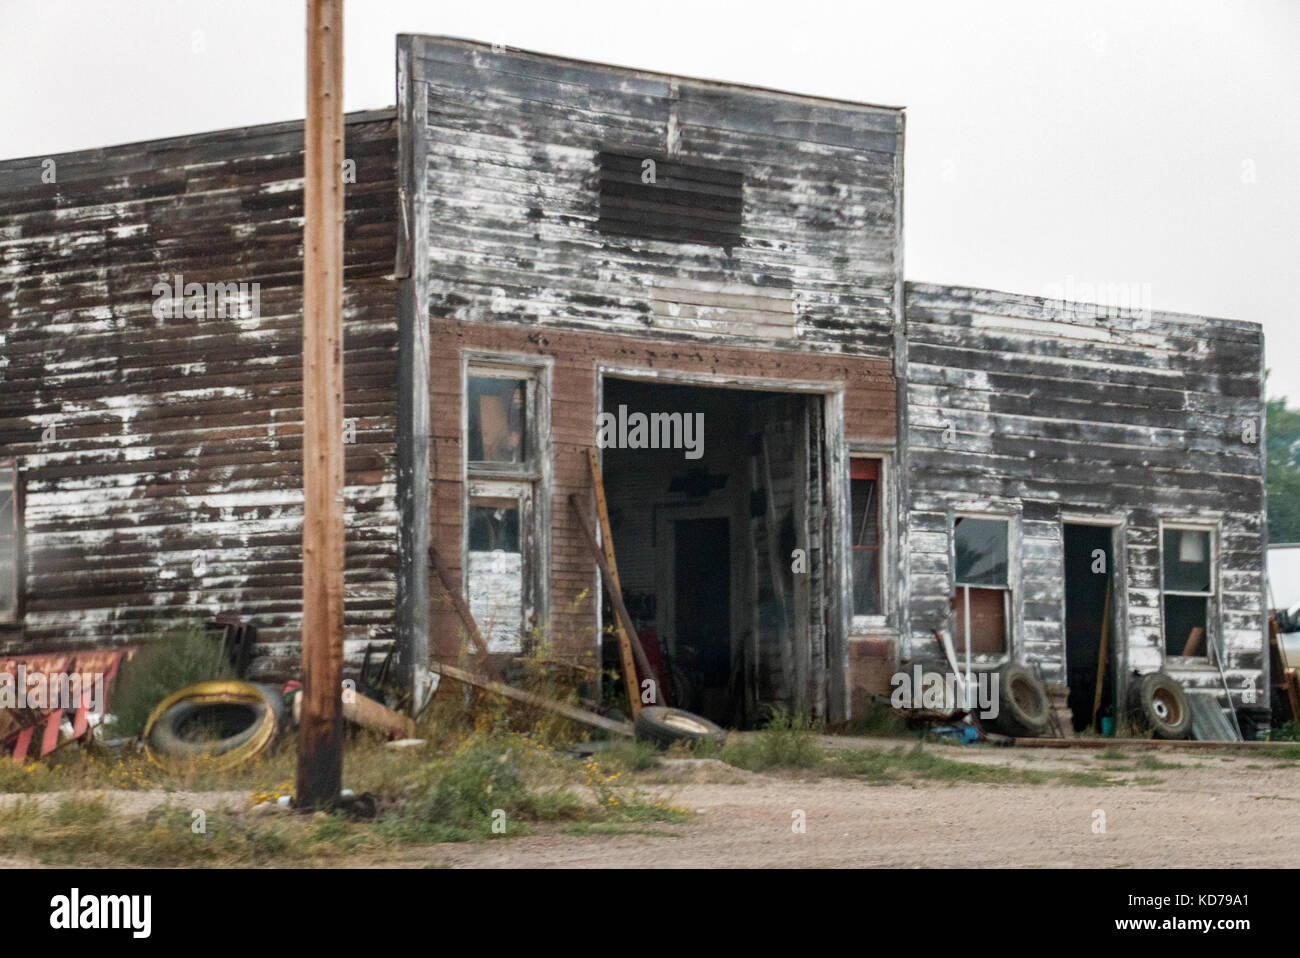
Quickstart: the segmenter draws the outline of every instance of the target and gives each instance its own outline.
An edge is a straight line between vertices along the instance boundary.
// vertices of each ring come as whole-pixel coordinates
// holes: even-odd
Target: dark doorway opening
[[[775,708],[819,722],[828,713],[829,664],[842,660],[830,628],[829,574],[825,508],[828,497],[822,453],[822,403],[814,395],[707,385],[622,379],[606,375],[602,380],[602,411],[609,435],[601,434],[603,477],[623,598],[653,668],[658,670],[666,704],[694,711],[726,727],[747,728],[761,724]],[[610,639],[604,643],[605,674],[620,672],[617,650]],[[661,426],[636,427],[637,415],[647,415]],[[797,549],[805,553],[796,572],[793,558]],[[680,419],[683,441],[675,441]]]
[[[1064,527],[1065,596],[1067,678],[1069,689],[1068,704],[1073,716],[1073,728],[1077,733],[1092,727],[1101,728],[1103,717],[1113,717],[1116,637],[1114,633],[1115,607],[1112,527],[1066,523]],[[1099,671],[1102,675],[1100,700],[1098,705],[1097,688]],[[1102,645],[1103,632],[1106,646],[1103,663]]]
[[[728,696],[731,673],[730,531],[728,518],[674,520],[674,626],[679,661],[686,672],[691,699],[685,707],[720,724],[733,722]]]

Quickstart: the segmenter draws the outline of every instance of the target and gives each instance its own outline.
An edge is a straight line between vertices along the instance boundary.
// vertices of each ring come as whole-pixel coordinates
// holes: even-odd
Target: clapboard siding
[[[1246,678],[1260,679],[1264,635],[1262,426],[1262,332],[1256,324],[1165,313],[1109,315],[1095,307],[990,291],[910,283],[906,287],[909,525],[907,655],[939,655],[929,630],[947,625],[950,586],[948,518],[955,509],[1012,515],[1018,532],[1012,555],[1017,656],[1040,661],[1049,680],[1064,680],[1062,513],[1113,517],[1123,523],[1123,552],[1117,559],[1124,664],[1141,672],[1167,667],[1189,686],[1217,687],[1218,672],[1201,668],[1174,668],[1163,661],[1158,530],[1161,520],[1213,522],[1219,528],[1219,606],[1214,622],[1225,646],[1229,681],[1236,690]]]
[[[564,60],[441,38],[409,37],[424,131],[422,146],[429,261],[428,308],[432,317],[725,343],[748,341],[778,348],[841,352],[884,358],[891,357],[897,283],[902,111],[849,104]],[[709,242],[681,242],[648,236],[613,235],[601,229],[601,161],[604,151],[662,162],[667,189],[684,167],[697,178],[710,168],[743,177],[739,238],[700,234]]]
[[[56,183],[41,182],[42,158],[0,162],[0,326],[6,363],[0,389],[0,456],[18,458],[26,487],[27,611],[22,629],[0,632],[0,649],[15,652],[127,641],[169,619],[227,612],[251,618],[260,628],[255,675],[295,673],[301,605],[302,269],[302,123],[283,123],[53,156]],[[355,420],[356,438],[346,451],[346,653],[353,664],[366,643],[392,641],[395,580],[394,442],[397,298],[392,273],[396,212],[396,117],[392,110],[349,117],[345,150],[357,173],[345,191],[345,417]],[[187,282],[260,283],[260,316],[155,319],[153,286],[180,273]]]

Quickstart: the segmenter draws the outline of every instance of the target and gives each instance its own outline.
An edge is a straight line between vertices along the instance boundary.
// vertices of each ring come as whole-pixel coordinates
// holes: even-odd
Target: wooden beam
[[[344,596],[344,506],[342,324],[343,262],[343,0],[307,0],[307,100],[304,159],[303,386],[304,421],[303,438],[304,521],[303,526],[303,610],[301,632],[303,700],[296,787],[297,807],[308,808],[337,799],[342,780],[343,728],[341,705]]]
[[[479,676],[451,665],[430,662],[430,671],[525,704],[546,709],[580,723],[599,728],[612,733],[628,737],[634,737],[634,727],[629,723],[621,723],[585,710]]]
[[[1103,620],[1099,644],[1098,665],[1093,704],[1089,725],[1092,729],[1097,730],[1097,721],[1103,689],[1103,683],[1108,663],[1108,645],[1111,595],[1113,576],[1113,571],[1107,580],[1103,611]]]
[[[487,644],[480,631],[468,605],[460,594],[459,583],[451,573],[435,546],[431,544],[428,551],[430,562],[444,589],[447,593],[481,659],[480,665],[487,674],[498,680],[501,676],[492,661]]]
[[[1208,750],[1238,751],[1243,750],[1254,750],[1263,751],[1293,748],[1296,743],[1290,742],[1256,741],[1206,741],[1190,739],[1174,740],[1103,737],[1071,738],[1023,738],[998,736],[995,743],[1005,747],[1052,749],[1127,749],[1144,750],[1157,749],[1199,751]]]
[[[598,453],[594,447],[587,447],[587,453],[604,558],[610,573],[609,587],[612,593],[622,595],[605,494]],[[634,720],[641,712],[640,686],[629,637],[621,618],[616,618],[614,625],[619,648],[631,716]],[[655,704],[660,704],[660,690],[656,689]]]
[[[647,675],[654,675],[620,593],[611,589],[612,577],[585,511],[583,502],[577,494],[570,494],[569,501],[578,519],[580,527],[586,538],[602,575],[602,580],[609,594],[617,617],[626,631],[638,666]]]

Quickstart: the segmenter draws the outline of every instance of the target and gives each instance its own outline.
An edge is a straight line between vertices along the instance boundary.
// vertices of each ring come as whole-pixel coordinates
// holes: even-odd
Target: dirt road
[[[1115,771],[1131,764],[1076,754],[963,750],[962,759],[1046,770],[1100,771],[1126,784],[1102,787],[1051,784],[1018,786],[924,783],[874,786],[851,780],[791,781],[768,775],[749,775],[743,784],[693,784],[666,788],[676,803],[698,811],[693,823],[647,829],[664,833],[602,836],[533,835],[499,842],[434,846],[427,857],[431,863],[463,867],[949,867],[1300,867],[1300,766],[1250,756],[1160,755],[1160,762],[1180,765],[1173,769]],[[806,833],[793,831],[795,810],[805,812]]]
[[[801,778],[798,773],[748,773],[712,760],[679,760],[638,776],[638,789],[692,811],[691,821],[678,824],[617,825],[614,834],[574,834],[574,827],[537,826],[535,833],[477,842],[398,847],[349,859],[349,866],[555,867],[576,868],[623,867],[1040,867],[1300,867],[1300,763],[1259,753],[1159,753],[942,748],[942,755],[965,762],[1037,771],[1047,780],[1037,784],[975,784],[923,778],[880,786],[859,778]],[[187,807],[247,807],[247,793],[109,792],[119,812],[135,816],[166,800]],[[862,747],[863,741],[835,739],[824,747]],[[0,859],[0,868],[35,863]],[[36,801],[57,803],[59,795],[41,795]],[[0,795],[0,806],[20,798]]]

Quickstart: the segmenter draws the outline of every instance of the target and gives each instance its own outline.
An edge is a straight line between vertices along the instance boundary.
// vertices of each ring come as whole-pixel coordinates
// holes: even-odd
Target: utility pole
[[[305,132],[303,339],[303,469],[304,481],[302,661],[303,684],[296,789],[296,806],[306,808],[334,801],[340,792],[342,776],[342,734],[341,695],[343,634],[344,504],[342,325],[344,120],[343,115],[343,0],[307,0],[307,102]]]

